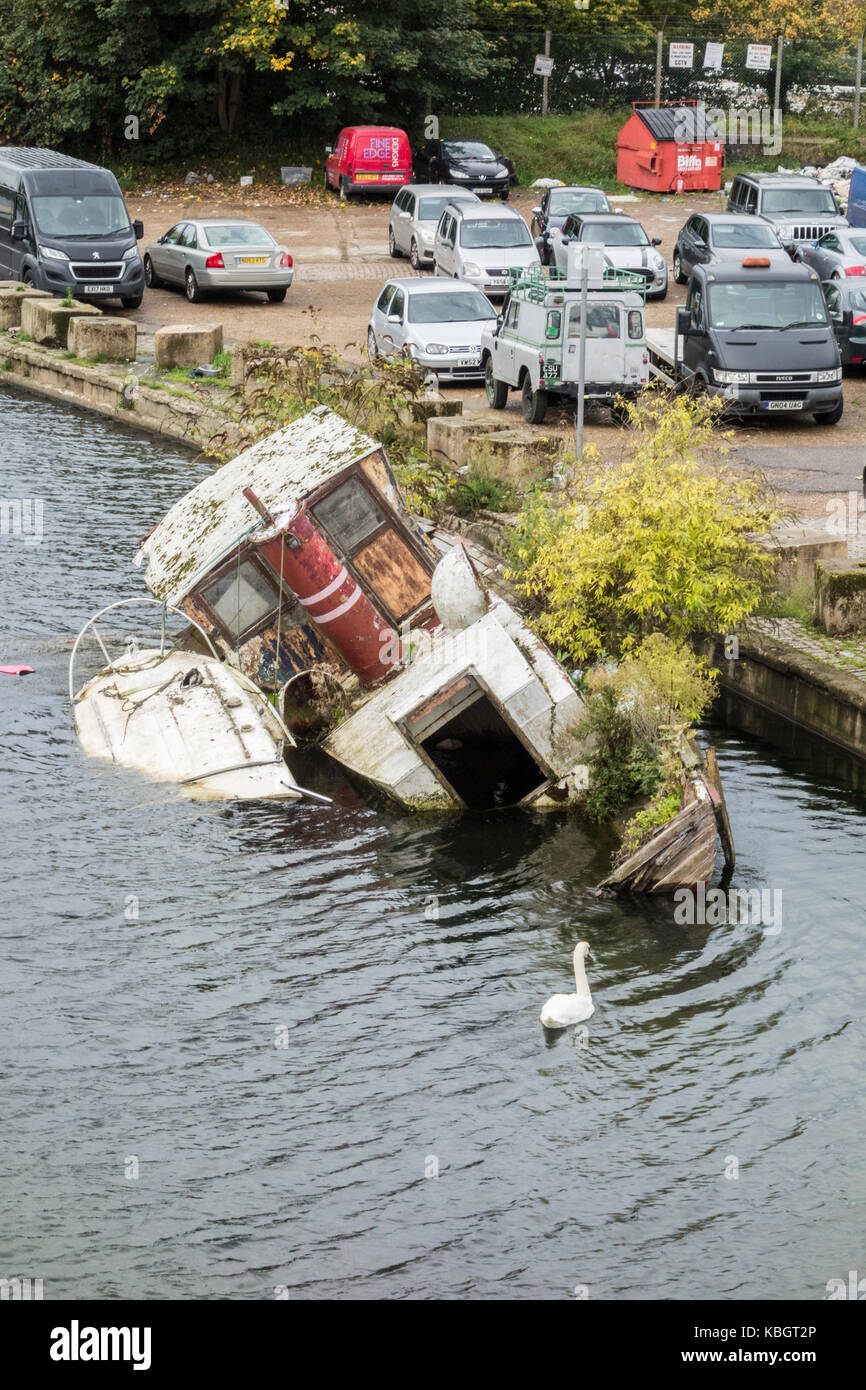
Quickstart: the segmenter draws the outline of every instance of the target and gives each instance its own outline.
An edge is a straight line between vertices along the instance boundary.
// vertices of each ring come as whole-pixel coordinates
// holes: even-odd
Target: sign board
[[[677,42],[669,42],[669,67],[674,68],[693,68],[694,47],[693,43]]]
[[[535,75],[546,77],[551,76],[554,68],[554,60],[544,55],[536,55],[533,71]]]
[[[764,44],[748,44],[745,67],[748,69],[768,71],[771,65],[772,46]]]
[[[725,43],[707,42],[703,62],[703,69],[721,70]]]
[[[586,11],[589,9],[590,0],[574,0],[574,9]]]

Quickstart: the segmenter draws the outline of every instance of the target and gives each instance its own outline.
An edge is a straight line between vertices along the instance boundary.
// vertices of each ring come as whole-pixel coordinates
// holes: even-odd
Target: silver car
[[[293,260],[287,249],[277,244],[269,232],[254,222],[225,218],[212,218],[180,222],[146,249],[143,259],[146,285],[151,289],[173,284],[183,288],[190,303],[200,302],[206,293],[223,290],[247,290],[264,292],[270,302],[283,302],[293,279]]]
[[[481,331],[497,319],[496,310],[476,286],[462,280],[422,279],[390,279],[377,297],[368,327],[367,350],[371,359],[409,356],[424,372],[435,373],[440,381],[458,381],[482,377],[480,350]]]
[[[415,270],[432,265],[435,234],[440,217],[449,202],[480,203],[480,198],[470,190],[452,189],[446,193],[441,184],[406,185],[397,195],[392,205],[389,223],[389,252],[394,259],[407,254]]]
[[[840,228],[825,233],[813,244],[806,243],[799,245],[794,257],[816,270],[822,281],[833,279],[840,280],[850,276],[866,276],[866,229],[853,228],[847,229]]]
[[[570,214],[561,228],[552,232],[550,242],[552,264],[559,271],[568,272],[568,244],[575,242],[603,247],[605,263],[619,270],[624,269],[642,276],[645,282],[647,299],[665,299],[668,288],[667,262],[655,248],[662,243],[659,238],[650,239],[641,224],[634,218],[618,213],[605,214]]]

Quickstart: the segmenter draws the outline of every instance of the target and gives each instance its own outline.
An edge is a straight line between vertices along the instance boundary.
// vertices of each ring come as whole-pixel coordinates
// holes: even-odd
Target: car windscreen
[[[467,249],[492,248],[513,248],[530,245],[532,241],[526,224],[517,217],[506,219],[475,219],[461,224],[460,237],[460,246]]]
[[[816,185],[815,188],[796,188],[766,189],[763,196],[762,213],[769,215],[783,215],[836,214],[837,208],[830,190]]]
[[[245,223],[225,223],[227,224],[209,225],[202,228],[202,232],[207,245],[216,248],[235,246],[250,246],[275,245],[274,240],[266,230],[257,224]]]
[[[753,223],[735,223],[713,224],[711,232],[712,242],[715,248],[742,249],[758,247],[780,249],[781,243],[771,227],[757,220]]]
[[[408,320],[412,323],[454,323],[496,318],[496,312],[485,296],[477,290],[454,290],[443,292],[425,292],[410,294]]]
[[[786,282],[775,280],[749,280],[735,283],[714,283],[709,288],[710,324],[715,328],[730,330],[745,328],[759,329],[763,328],[778,329],[828,324],[826,306],[819,284],[815,281]]]
[[[619,246],[644,246],[650,244],[643,227],[635,223],[610,223],[587,224],[582,228],[581,240],[594,245]]]
[[[463,199],[453,196],[443,195],[445,196],[434,196],[420,198],[417,216],[420,221],[438,221],[445,208],[449,203],[465,201],[474,203],[478,200],[474,197]]]
[[[37,195],[32,198],[33,216],[38,230],[45,236],[66,238],[116,235],[131,229],[130,219],[122,198],[115,195],[64,195]]]
[[[444,141],[443,150],[448,157],[454,159],[466,159],[490,161],[495,160],[495,156],[492,150],[484,143],[475,141]]]
[[[549,214],[553,216],[567,216],[573,213],[580,213],[603,212],[609,210],[608,200],[604,194],[596,191],[565,191],[552,193],[548,205]]]

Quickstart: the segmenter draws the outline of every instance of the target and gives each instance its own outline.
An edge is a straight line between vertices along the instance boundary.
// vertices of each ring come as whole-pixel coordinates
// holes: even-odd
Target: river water
[[[781,928],[677,925],[669,904],[600,901],[593,895],[611,847],[568,819],[508,813],[442,821],[382,812],[312,754],[301,761],[301,779],[336,798],[334,807],[193,804],[128,772],[85,759],[76,745],[66,694],[66,664],[73,634],[99,605],[144,592],[130,559],[137,540],[203,472],[177,448],[51,403],[0,390],[0,497],[44,499],[42,543],[2,536],[2,661],[29,662],[35,675],[2,678],[4,909],[0,925],[2,1166],[0,1276],[43,1278],[45,1298],[495,1297],[824,1298],[827,1280],[865,1267],[863,1134],[863,795],[831,777],[820,759],[724,731],[714,733],[739,852],[737,885],[783,892]],[[581,937],[593,944],[589,973],[597,1010],[584,1036],[546,1037],[536,1019],[548,993],[569,989],[570,950]]]

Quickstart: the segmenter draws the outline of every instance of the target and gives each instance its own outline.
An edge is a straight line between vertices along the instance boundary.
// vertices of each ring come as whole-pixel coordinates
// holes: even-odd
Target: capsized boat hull
[[[76,727],[84,752],[139,771],[156,781],[177,784],[187,797],[197,800],[299,799],[302,794],[283,758],[284,728],[266,699],[250,681],[221,662],[192,652],[174,651],[163,654],[156,650],[133,653],[97,674],[78,693],[73,704]]]

